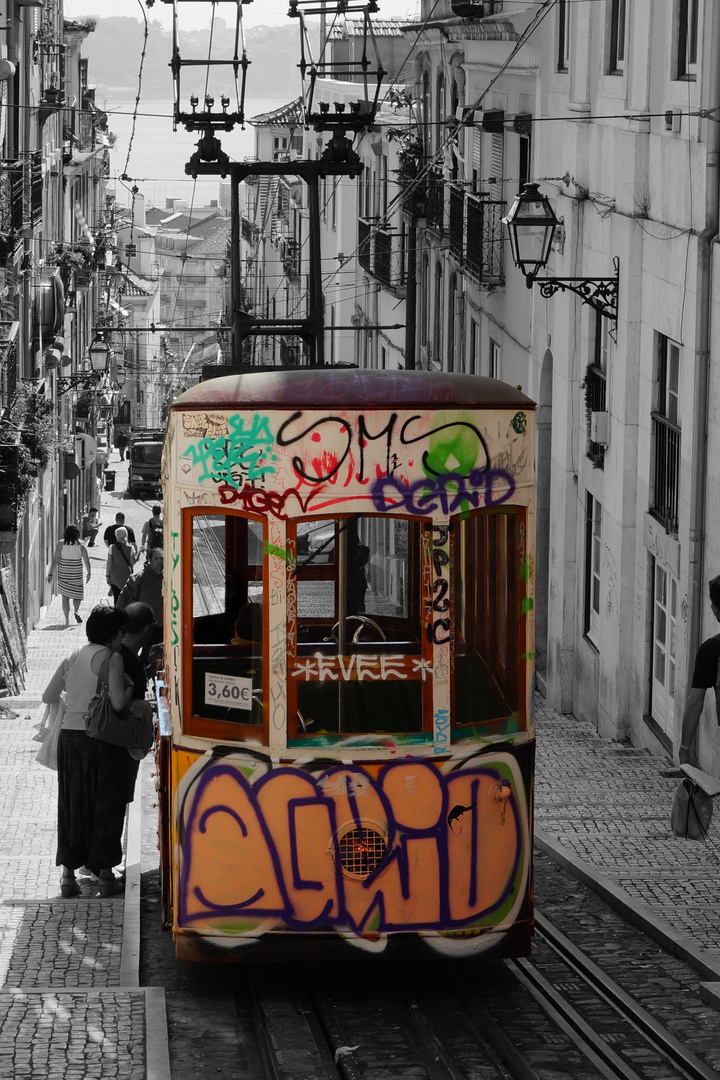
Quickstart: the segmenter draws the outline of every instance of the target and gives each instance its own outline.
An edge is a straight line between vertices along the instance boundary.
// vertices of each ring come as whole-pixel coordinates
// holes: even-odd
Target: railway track
[[[242,1072],[250,1080],[457,1080],[557,1080],[558,1076],[631,1080],[720,1080],[717,1072],[663,1025],[540,915],[533,960],[462,964],[309,965],[253,966],[235,969],[231,978],[244,1058]]]

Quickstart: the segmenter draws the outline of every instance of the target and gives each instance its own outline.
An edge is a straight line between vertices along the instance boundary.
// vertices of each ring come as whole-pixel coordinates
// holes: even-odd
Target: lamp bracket
[[[538,283],[542,297],[549,298],[559,291],[569,291],[579,296],[583,302],[589,304],[602,316],[617,322],[618,312],[619,261],[616,256],[613,261],[615,276],[608,278],[597,277],[539,278],[533,279],[534,283]]]
[[[57,398],[72,390],[80,390],[87,391],[96,388],[102,377],[102,373],[94,373],[90,372],[57,378]]]

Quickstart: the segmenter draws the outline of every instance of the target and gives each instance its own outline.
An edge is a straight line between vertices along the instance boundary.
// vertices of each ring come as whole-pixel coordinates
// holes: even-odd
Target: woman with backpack
[[[116,529],[115,540],[109,547],[106,569],[106,579],[116,606],[118,598],[123,587],[132,573],[135,556],[134,547],[128,543],[128,531],[123,525]]]
[[[152,517],[144,524],[141,540],[141,547],[147,556],[152,549],[156,548],[163,548],[163,523],[161,518],[162,510],[161,505],[155,504],[152,508]]]

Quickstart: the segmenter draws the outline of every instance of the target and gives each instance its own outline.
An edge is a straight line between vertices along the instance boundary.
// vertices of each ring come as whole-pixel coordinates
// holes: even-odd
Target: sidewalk
[[[600,894],[623,915],[691,965],[715,987],[705,987],[704,998],[720,1009],[720,806],[716,800],[707,844],[674,838],[670,826],[670,811],[680,774],[671,761],[651,756],[649,752],[600,739],[591,724],[552,712],[541,698],[536,697],[537,738],[535,844]]]
[[[164,991],[139,987],[140,874],[140,786],[128,815],[124,844],[127,880],[125,897],[90,899],[91,887],[83,886],[83,896],[72,901],[59,898],[60,869],[55,866],[57,775],[34,761],[40,744],[31,740],[44,711],[40,695],[63,657],[87,641],[84,622],[65,629],[59,596],[55,596],[28,640],[28,668],[23,695],[0,700],[0,751],[4,781],[0,793],[3,827],[0,844],[0,1077],[34,1080],[136,1080],[169,1078]],[[102,493],[101,512],[102,525],[94,547],[89,549],[92,575],[80,611],[84,621],[94,605],[108,600],[105,567],[107,552],[101,534],[122,509],[138,540],[150,509],[124,498],[128,467],[113,450],[110,467],[116,471],[116,490]]]

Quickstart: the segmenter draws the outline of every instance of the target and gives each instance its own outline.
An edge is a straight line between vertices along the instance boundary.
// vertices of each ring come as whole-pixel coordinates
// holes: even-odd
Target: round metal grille
[[[340,862],[346,873],[362,879],[366,878],[381,865],[385,857],[387,848],[385,837],[382,833],[374,829],[365,827],[349,831],[339,838],[338,845]]]

